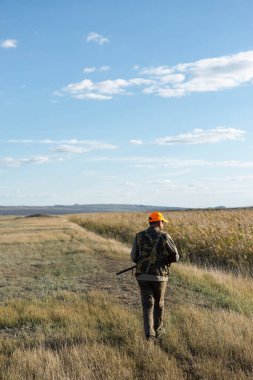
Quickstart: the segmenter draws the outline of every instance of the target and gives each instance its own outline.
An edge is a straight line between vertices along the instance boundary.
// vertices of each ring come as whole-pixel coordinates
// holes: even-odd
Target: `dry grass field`
[[[138,213],[131,224],[130,215],[114,214],[114,218],[102,215],[93,215],[29,218],[0,217],[0,379],[6,380],[27,379],[43,380],[112,379],[193,379],[253,379],[253,331],[252,327],[253,309],[253,279],[249,276],[222,272],[212,267],[215,260],[211,262],[209,268],[202,268],[186,262],[172,265],[168,291],[166,297],[166,330],[158,345],[152,347],[143,338],[139,293],[134,276],[130,272],[120,276],[114,275],[118,270],[131,264],[129,256],[131,238],[136,231],[145,227],[144,215]],[[245,210],[237,218],[237,222],[230,220],[230,233],[235,232],[233,225],[241,223],[241,237],[234,243],[238,247],[245,241],[244,249],[237,253],[240,259],[241,252],[249,246],[247,241],[252,227],[252,213]],[[192,236],[185,214],[173,213],[171,217],[173,221],[169,227],[172,236],[177,242],[180,236]],[[189,215],[192,225],[201,237],[202,227],[197,226],[197,219],[205,227],[206,243],[212,241],[212,237],[208,236],[208,224],[212,219],[212,214]],[[225,237],[227,230],[225,211],[220,214],[225,217],[220,225]],[[123,242],[124,228],[130,238]],[[109,226],[107,231],[100,229],[105,225]],[[92,219],[93,223],[87,225],[87,219]],[[250,257],[252,250],[244,253]],[[189,247],[188,240],[182,243]],[[214,245],[211,252],[217,252]],[[182,245],[181,250],[189,250]],[[113,223],[119,226],[117,231]]]
[[[181,258],[185,262],[189,262],[204,266],[213,267],[218,267],[225,270],[232,270],[237,273],[245,273],[253,275],[253,209],[245,209],[231,210],[226,210],[173,211],[164,213],[169,222],[165,229],[171,234],[179,249]],[[71,220],[88,229],[98,233],[105,237],[113,238],[131,245],[136,232],[147,227],[148,213],[104,213],[94,214],[82,214],[71,217]]]

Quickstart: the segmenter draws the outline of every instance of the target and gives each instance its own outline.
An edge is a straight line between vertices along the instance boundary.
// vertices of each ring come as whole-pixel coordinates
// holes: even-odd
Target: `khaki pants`
[[[141,293],[141,297],[143,313],[144,330],[146,337],[157,337],[161,331],[163,323],[164,315],[164,298],[167,285],[167,281],[138,281]]]

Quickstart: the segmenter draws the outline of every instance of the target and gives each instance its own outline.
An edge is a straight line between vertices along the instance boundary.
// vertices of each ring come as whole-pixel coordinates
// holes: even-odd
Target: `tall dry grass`
[[[130,273],[121,278],[114,276],[119,266],[127,265],[129,258],[129,247],[117,241],[108,239],[88,231],[69,221],[67,217],[43,219],[0,219],[0,268],[1,272],[0,287],[1,304],[0,309],[0,379],[7,380],[33,379],[37,380],[122,379],[166,379],[171,380],[194,379],[251,379],[253,375],[253,304],[252,299],[253,279],[201,268],[188,264],[176,264],[172,266],[166,302],[165,332],[157,346],[151,346],[144,340],[140,306],[140,302],[130,304],[130,297],[137,297],[137,293],[131,294],[132,288],[138,287]],[[126,298],[117,297],[120,291]]]
[[[108,294],[101,292],[92,292],[84,296],[64,292],[42,300],[11,302],[0,309],[0,324],[6,328],[5,338],[0,338],[0,368],[3,379],[119,379],[146,379],[150,378],[163,379],[250,379],[253,373],[253,355],[252,344],[253,340],[252,319],[232,312],[201,310],[195,307],[180,306],[167,316],[166,325],[166,332],[158,345],[152,346],[143,340],[141,323],[139,314],[119,305],[108,299]]]
[[[173,356],[165,354],[161,349],[147,346],[140,333],[140,320],[137,314],[112,303],[108,299],[108,295],[100,292],[94,292],[82,297],[69,293],[62,293],[52,298],[27,303],[27,301],[11,302],[0,309],[1,326],[8,326],[9,340],[0,340],[1,360],[1,373],[4,379],[119,379],[130,379],[154,377],[161,379],[169,372],[171,380],[183,378],[183,373],[177,365]],[[11,330],[20,332],[13,337]]]
[[[244,273],[253,275],[253,209],[240,209],[236,210],[212,210],[182,211],[165,213],[166,218],[170,220],[166,228],[171,235],[180,251],[181,257],[183,261],[211,267],[217,267],[227,270],[231,270],[237,273]],[[105,237],[117,239],[128,244],[132,244],[135,233],[148,227],[148,213],[100,213],[98,214],[83,214],[74,216],[70,216],[70,220],[85,228],[100,234]]]
[[[176,292],[176,287],[182,287],[188,291],[192,291],[195,295],[197,294],[205,299],[206,303],[213,308],[217,308],[225,310],[233,311],[246,316],[253,317],[253,282],[252,278],[240,276],[235,276],[230,273],[225,273],[215,269],[204,269],[188,264],[183,264],[179,265],[174,265],[171,271],[171,280]]]

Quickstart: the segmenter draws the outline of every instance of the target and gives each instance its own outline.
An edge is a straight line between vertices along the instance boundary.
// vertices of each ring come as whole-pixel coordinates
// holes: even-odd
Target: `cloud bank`
[[[182,97],[194,93],[200,93],[226,90],[245,85],[253,85],[253,50],[250,51],[242,52],[233,55],[229,55],[216,58],[203,59],[188,63],[180,63],[174,66],[161,66],[145,67],[135,66],[133,70],[138,71],[138,77],[127,79],[124,78],[110,79],[100,82],[94,82],[88,79],[76,83],[72,83],[55,92],[55,95],[67,95],[79,99],[109,100],[116,96],[123,95],[129,95],[128,91],[131,87],[132,94],[139,89],[143,94],[148,95],[152,94],[156,96],[167,98],[176,97]],[[88,39],[101,44],[105,43],[102,36],[93,33]]]
[[[151,67],[142,69],[141,73],[155,80],[156,84],[147,88],[143,91],[148,94],[152,93],[164,97],[179,97],[196,92],[204,92],[219,91],[234,88],[248,83],[252,84],[253,78],[253,50],[232,55],[215,58],[203,59],[193,62],[180,64],[171,67],[167,66]]]
[[[153,83],[153,80],[141,78],[134,78],[127,80],[123,79],[107,80],[100,82],[94,82],[90,79],[86,79],[80,82],[70,84],[55,93],[55,95],[61,96],[67,94],[77,99],[107,100],[111,99],[117,95],[129,95],[128,89],[133,88],[137,86],[150,85]]]
[[[37,156],[39,157],[25,158],[18,158],[8,157],[0,158],[0,167],[19,167],[26,164],[42,164],[47,163],[50,159],[49,157],[43,156]]]
[[[95,157],[87,159],[87,161],[92,162],[105,161],[112,162],[117,161],[134,167],[151,169],[168,168],[176,169],[181,168],[208,167],[214,167],[247,168],[253,168],[253,161],[230,160],[222,161],[214,161],[202,159],[176,159],[165,157],[155,157],[145,156],[143,157],[139,156],[135,157],[132,156],[128,157],[119,157],[115,158],[109,157]]]
[[[75,144],[75,142],[71,144],[64,144],[58,145],[50,150],[53,152],[60,153],[71,153],[80,154],[85,153],[96,150],[113,150],[118,148],[118,146],[111,144],[104,143],[98,142],[87,142],[81,146],[80,147],[80,142]]]
[[[0,167],[11,167],[15,168],[23,166],[27,164],[43,164],[49,162],[55,162],[64,161],[64,158],[57,155],[58,153],[65,154],[80,154],[89,152],[93,151],[104,150],[114,150],[119,147],[116,145],[98,141],[88,140],[68,139],[70,140],[53,140],[47,139],[43,140],[21,139],[12,139],[10,140],[0,140],[1,143],[18,144],[42,144],[51,145],[51,148],[49,150],[49,154],[45,156],[39,156],[22,158],[6,157],[0,158]]]
[[[0,142],[4,143],[17,144],[39,144],[58,145],[62,144],[79,145],[85,145],[89,148],[96,149],[113,149],[117,148],[117,146],[112,144],[106,143],[100,141],[92,140],[80,140],[76,139],[60,140],[44,139],[40,140],[26,139],[10,139],[8,140],[0,140]]]
[[[158,145],[168,145],[185,144],[189,144],[218,143],[222,141],[229,140],[244,140],[246,133],[245,131],[239,129],[231,128],[217,127],[217,128],[205,130],[201,129],[195,129],[191,132],[185,134],[181,134],[176,136],[170,136],[161,138],[156,140],[155,143]]]

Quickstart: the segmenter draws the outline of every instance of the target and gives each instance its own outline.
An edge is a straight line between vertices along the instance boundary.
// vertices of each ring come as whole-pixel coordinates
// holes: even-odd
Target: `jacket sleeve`
[[[174,242],[168,233],[167,235],[166,233],[166,241],[167,249],[169,253],[169,257],[170,263],[177,262],[179,261],[179,256],[177,248]]]
[[[137,235],[134,240],[134,241],[131,252],[131,259],[134,263],[138,263],[139,259],[139,247],[137,237]]]

